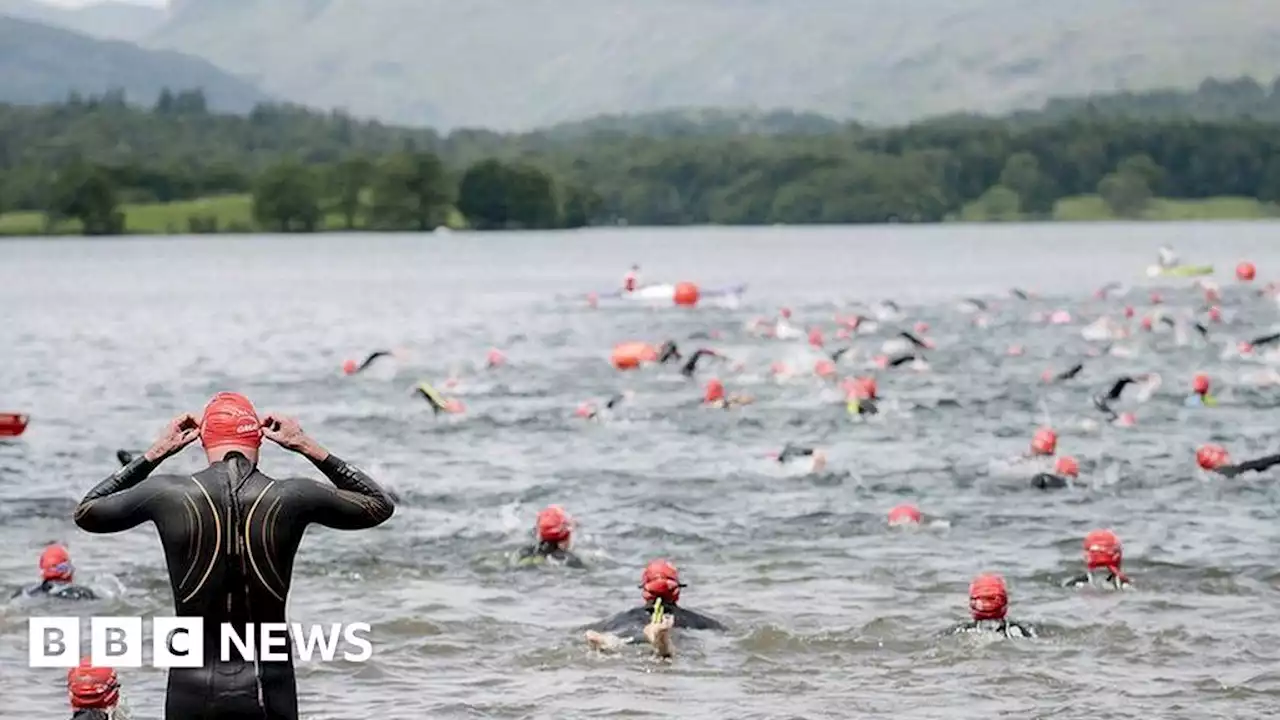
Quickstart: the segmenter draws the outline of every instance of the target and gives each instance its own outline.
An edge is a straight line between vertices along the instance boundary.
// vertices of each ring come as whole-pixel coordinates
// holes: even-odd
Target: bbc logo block
[[[143,647],[145,643],[142,617],[93,617],[90,621],[89,643],[91,660],[94,665],[118,668],[143,667]],[[83,655],[81,620],[75,617],[31,617],[29,621],[29,663],[30,667],[69,668],[78,666]],[[159,668],[195,668],[204,665],[203,651],[204,638],[202,617],[156,617],[152,621],[151,666]]]

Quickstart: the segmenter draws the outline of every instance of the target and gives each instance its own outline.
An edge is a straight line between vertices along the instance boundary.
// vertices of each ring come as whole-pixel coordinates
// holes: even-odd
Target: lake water
[[[552,233],[0,241],[0,410],[28,411],[35,419],[23,439],[0,445],[0,577],[12,587],[37,580],[36,556],[48,540],[69,544],[82,582],[113,591],[110,599],[72,606],[0,604],[1,719],[66,717],[65,671],[26,668],[28,615],[167,615],[172,608],[160,547],[150,526],[115,536],[88,536],[70,522],[75,501],[116,467],[115,448],[143,449],[168,418],[227,388],[247,393],[263,411],[293,412],[319,441],[395,489],[403,499],[393,520],[369,532],[309,531],[297,561],[289,614],[296,623],[371,621],[376,655],[367,665],[299,663],[302,715],[312,719],[531,717],[1249,718],[1271,716],[1280,700],[1280,524],[1274,475],[1209,481],[1193,465],[1196,445],[1218,441],[1242,459],[1275,451],[1276,388],[1248,384],[1259,363],[1222,359],[1220,349],[1275,325],[1277,305],[1236,287],[1229,272],[1242,257],[1256,261],[1263,278],[1280,266],[1280,223],[623,230]],[[930,325],[932,372],[879,372],[886,412],[868,422],[853,420],[817,378],[776,383],[767,370],[777,360],[808,368],[817,356],[803,343],[753,339],[743,325],[786,304],[800,323],[834,330],[834,314],[884,297]],[[1212,327],[1213,342],[1175,346],[1171,333],[1136,334],[1133,358],[1091,358],[1077,380],[1049,388],[1038,381],[1046,367],[1066,367],[1087,350],[1081,325],[1126,303],[1149,309],[1145,287],[1108,303],[1092,299],[1093,289],[1112,279],[1145,285],[1144,269],[1167,241],[1189,262],[1217,264],[1228,322]],[[578,627],[637,604],[640,568],[653,557],[673,558],[687,581],[682,603],[730,623],[728,635],[681,635],[671,665],[636,651],[606,658],[586,652]],[[708,413],[673,367],[620,376],[606,362],[614,342],[671,339],[719,348],[746,364],[725,383],[760,400],[742,411]],[[587,308],[582,293],[613,287],[633,261],[652,279],[751,285],[740,309]],[[1089,487],[1049,494],[991,474],[991,460],[1021,453],[1046,411],[1062,435],[1058,450],[1079,457]],[[1010,583],[1012,617],[1040,625],[1046,636],[1027,643],[943,635],[967,614],[967,582],[984,570],[1001,571]],[[576,543],[592,570],[511,570],[505,555],[527,541],[536,510],[555,501],[578,519]],[[1080,569],[1080,538],[1096,526],[1116,529],[1136,591],[1113,595],[1062,590],[1057,582]],[[1131,428],[1092,427],[1089,397],[1122,372],[1159,371],[1165,382]],[[765,456],[791,439],[828,448],[831,472],[815,477],[781,470]],[[160,717],[165,673],[147,667],[120,673],[136,718]],[[437,420],[410,388],[453,375],[467,414]],[[610,423],[585,423],[572,415],[576,405],[623,390],[637,393]],[[1180,400],[1196,370],[1214,376],[1221,406],[1186,410]],[[912,533],[886,529],[884,512],[902,501],[916,502],[934,522]],[[345,378],[341,362],[380,348],[398,348],[403,358]],[[953,302],[962,295],[994,301],[991,327],[977,330]],[[1204,305],[1188,280],[1157,282],[1175,312]],[[261,464],[270,475],[315,474],[305,462],[268,448]],[[1076,315],[1069,327],[1030,322],[1030,313],[1062,307]],[[194,448],[165,465],[178,473],[203,467]],[[502,348],[510,363],[494,373],[481,369],[489,347]],[[854,342],[871,354],[898,326]],[[1040,293],[1028,303],[1007,296],[1013,285]],[[709,329],[724,334],[716,342],[687,339]],[[1024,357],[1006,357],[1011,342],[1026,345]]]

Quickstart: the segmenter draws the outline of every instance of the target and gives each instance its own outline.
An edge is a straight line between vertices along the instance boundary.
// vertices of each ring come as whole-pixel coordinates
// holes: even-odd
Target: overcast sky
[[[39,0],[48,4],[68,7],[81,6],[103,2],[103,0]],[[157,6],[163,6],[167,4],[167,0],[115,0],[122,2],[130,2],[138,4]]]

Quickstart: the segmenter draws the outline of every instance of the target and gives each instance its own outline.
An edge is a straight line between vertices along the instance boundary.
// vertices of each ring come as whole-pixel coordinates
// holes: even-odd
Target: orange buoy
[[[12,413],[0,413],[0,437],[16,437],[22,434],[27,427],[29,418],[25,415]]]
[[[1256,273],[1256,267],[1252,262],[1244,261],[1237,265],[1236,272],[1237,279],[1243,282],[1249,282],[1255,279]]]
[[[649,344],[641,342],[626,342],[614,347],[611,357],[611,363],[617,370],[631,370],[639,368],[643,362],[655,362],[658,358],[658,349]]]
[[[700,296],[700,291],[696,284],[688,282],[681,282],[676,285],[674,291],[674,301],[676,305],[690,307],[694,306],[698,303]]]

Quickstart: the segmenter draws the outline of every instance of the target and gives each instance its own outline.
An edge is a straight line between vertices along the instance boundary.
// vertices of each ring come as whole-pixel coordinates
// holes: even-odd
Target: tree
[[[312,170],[292,161],[285,161],[265,171],[255,185],[253,193],[253,214],[256,221],[262,226],[278,232],[315,232],[322,218],[317,183]]]
[[[118,209],[118,197],[110,175],[105,169],[77,159],[55,176],[52,186],[50,202],[45,211],[51,220],[72,219],[80,220],[84,235],[111,235],[124,233],[124,216]]]
[[[386,159],[378,170],[373,189],[373,200],[370,214],[378,227],[392,230],[415,229],[419,231],[430,231],[444,222],[451,197],[451,192],[442,162],[438,156],[427,152],[403,152]]]
[[[598,220],[601,213],[603,201],[599,194],[593,190],[576,186],[570,186],[564,190],[560,213],[563,226],[567,228],[578,228],[587,226]]]
[[[372,178],[374,168],[371,161],[363,157],[351,157],[341,161],[331,168],[327,176],[326,195],[332,209],[342,215],[345,229],[350,230],[356,228],[356,220],[363,207],[363,196]]]
[[[486,159],[473,164],[465,172],[459,185],[457,207],[472,226],[481,229],[503,228],[507,226],[512,214],[509,181],[510,172],[504,164],[495,159]]]
[[[1163,191],[1166,172],[1149,155],[1141,154],[1127,157],[1118,164],[1116,172],[1123,175],[1132,175],[1142,178],[1152,193],[1159,196]]]
[[[982,220],[1001,221],[1016,221],[1021,219],[1021,202],[1018,194],[1011,189],[1002,185],[996,185],[991,188],[976,201],[976,205]]]
[[[1046,213],[1052,211],[1054,201],[1056,197],[1050,180],[1041,170],[1040,162],[1035,155],[1025,152],[1020,152],[1009,157],[1000,176],[999,185],[1006,187],[1018,194],[1021,208],[1026,212],[1037,213]]]
[[[1103,178],[1098,187],[1098,193],[1117,217],[1134,218],[1140,217],[1152,198],[1152,193],[1144,178],[1138,174],[1113,173]]]

